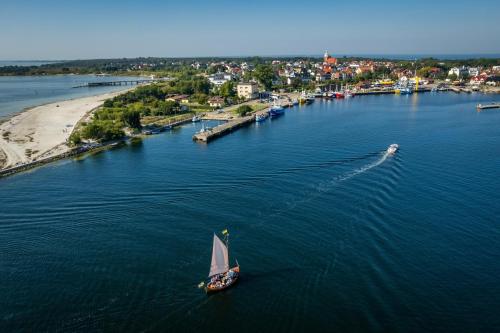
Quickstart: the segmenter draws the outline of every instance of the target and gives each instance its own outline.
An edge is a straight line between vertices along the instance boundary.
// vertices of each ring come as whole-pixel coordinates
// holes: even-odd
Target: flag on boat
[[[223,235],[228,235],[228,229],[224,229],[222,232]]]

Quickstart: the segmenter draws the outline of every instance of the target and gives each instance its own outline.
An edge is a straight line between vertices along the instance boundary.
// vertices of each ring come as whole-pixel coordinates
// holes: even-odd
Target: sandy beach
[[[66,142],[78,121],[84,117],[87,113],[100,106],[107,99],[121,94],[125,91],[121,91],[51,103],[28,109],[21,113],[0,124],[0,170],[26,163],[32,162],[38,159],[55,156],[69,150]]]

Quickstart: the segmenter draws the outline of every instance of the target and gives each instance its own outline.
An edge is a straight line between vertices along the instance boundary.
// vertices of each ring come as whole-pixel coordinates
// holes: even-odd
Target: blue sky
[[[475,54],[500,53],[500,24],[498,20],[500,1],[487,0],[463,1],[416,0],[412,1],[313,1],[266,1],[186,0],[180,1],[162,0],[122,1],[100,0],[58,0],[33,1],[21,0],[2,0],[0,4],[0,60],[48,59],[73,59],[146,56],[216,56],[320,54],[327,50],[334,54]]]

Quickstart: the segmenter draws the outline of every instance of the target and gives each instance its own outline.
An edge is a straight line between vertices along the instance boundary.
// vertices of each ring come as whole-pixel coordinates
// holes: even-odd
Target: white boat
[[[202,119],[198,116],[193,116],[192,121],[193,122],[198,122]]]
[[[387,152],[389,154],[395,154],[398,149],[399,149],[399,145],[397,144],[392,144],[388,147]]]
[[[255,120],[257,122],[262,122],[266,120],[268,116],[268,113],[261,113],[256,115]]]

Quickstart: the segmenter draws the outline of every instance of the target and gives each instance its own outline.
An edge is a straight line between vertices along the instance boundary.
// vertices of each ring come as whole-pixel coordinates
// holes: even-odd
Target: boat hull
[[[238,282],[240,273],[240,268],[241,267],[237,266],[230,269],[236,273],[231,282],[225,285],[217,287],[209,284],[208,283],[205,289],[207,294],[215,293],[229,288],[236,284]]]
[[[275,118],[280,116],[284,114],[284,109],[282,108],[278,108],[274,109],[272,107],[269,111],[269,115],[271,118]]]

